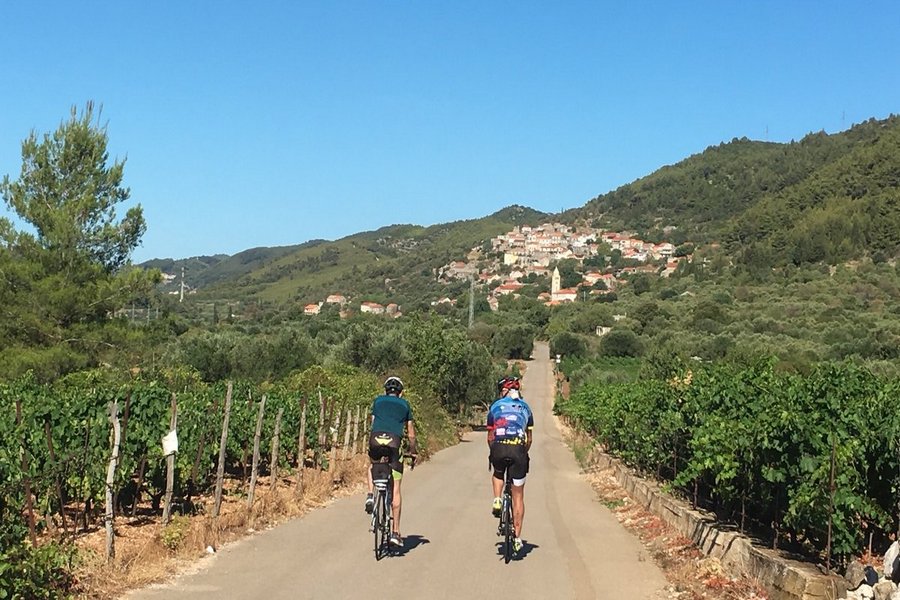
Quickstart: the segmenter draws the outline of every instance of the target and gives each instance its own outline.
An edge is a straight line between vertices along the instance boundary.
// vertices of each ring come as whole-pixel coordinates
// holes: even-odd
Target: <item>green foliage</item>
[[[494,354],[509,359],[529,359],[533,350],[534,331],[529,325],[523,324],[515,324],[513,325],[505,326],[498,329],[493,339],[493,344]]]
[[[434,395],[449,412],[463,412],[466,407],[487,402],[493,398],[493,368],[490,355],[485,347],[470,341],[462,328],[449,328],[446,323],[433,318],[412,323],[405,331],[404,338],[409,358],[410,369],[419,381]]]
[[[560,284],[562,288],[573,288],[580,284],[583,277],[580,271],[580,266],[578,261],[573,259],[566,259],[558,262],[556,266],[559,270],[560,276]]]
[[[110,274],[125,265],[131,252],[137,245],[146,228],[140,207],[130,208],[121,222],[116,220],[115,206],[129,199],[130,191],[122,186],[124,161],[108,165],[106,128],[94,122],[93,105],[89,102],[81,116],[73,108],[69,119],[52,135],[45,135],[41,141],[34,132],[22,144],[22,173],[15,183],[7,176],[0,187],[4,200],[17,215],[34,228],[35,234],[20,232],[15,243],[34,258],[41,258],[44,266],[50,273],[65,273],[82,271],[92,264]]]
[[[16,376],[32,368],[39,376],[50,378],[100,362],[120,333],[108,316],[136,295],[149,292],[159,273],[127,269],[129,254],[137,246],[146,227],[140,206],[133,207],[119,220],[115,207],[129,198],[129,190],[122,186],[124,162],[108,163],[106,128],[94,122],[93,106],[89,104],[80,116],[76,111],[52,134],[39,139],[34,132],[22,144],[22,170],[17,181],[5,176],[0,186],[3,201],[30,229],[17,232],[7,220],[0,222],[0,266],[5,278],[4,290],[0,295],[8,317],[0,321],[0,362],[3,366],[0,375]]]
[[[180,548],[183,542],[190,530],[190,520],[187,516],[176,515],[172,519],[163,529],[160,534],[160,538],[163,545],[171,551],[175,551]]]
[[[631,357],[640,356],[643,350],[642,344],[636,333],[629,329],[621,327],[615,327],[600,339],[600,353],[602,356],[615,357]]]
[[[550,351],[551,355],[559,355],[569,357],[582,357],[586,352],[586,343],[579,335],[567,332],[561,332],[552,338],[550,344]]]
[[[0,543],[0,599],[39,599],[54,600],[72,597],[76,589],[76,579],[72,573],[77,560],[77,555],[73,547],[52,542],[32,548],[27,542],[16,542],[8,543],[3,539]]]
[[[845,557],[863,549],[867,529],[895,532],[900,462],[897,454],[900,422],[890,406],[900,385],[896,379],[879,379],[866,370],[852,365],[822,364],[807,376],[777,372],[771,360],[741,368],[703,365],[663,379],[648,378],[623,384],[586,383],[567,401],[558,405],[558,410],[574,420],[632,466],[671,480],[676,487],[692,494],[695,485],[715,502],[718,513],[749,522],[776,524],[776,530],[799,536],[818,552],[826,550],[825,525],[833,512],[833,554]],[[830,492],[832,453],[836,475],[833,498]],[[891,417],[872,420],[874,413]]]

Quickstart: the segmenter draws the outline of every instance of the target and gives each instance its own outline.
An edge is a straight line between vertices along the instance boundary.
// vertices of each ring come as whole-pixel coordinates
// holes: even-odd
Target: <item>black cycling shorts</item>
[[[392,470],[401,474],[403,473],[403,465],[400,452],[401,438],[395,434],[387,432],[371,432],[369,439],[369,445],[368,454],[372,462],[380,462],[383,458],[387,458]]]
[[[507,460],[509,461],[510,473],[513,479],[520,480],[524,479],[529,469],[529,457],[524,443],[520,444],[508,444],[500,442],[495,442],[490,445],[490,462],[494,469],[494,478],[503,479],[506,468]]]

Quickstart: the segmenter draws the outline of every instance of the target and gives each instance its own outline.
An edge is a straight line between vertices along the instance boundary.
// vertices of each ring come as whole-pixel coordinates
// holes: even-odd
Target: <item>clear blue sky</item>
[[[294,244],[316,238],[332,239],[394,223],[429,224],[484,216],[515,202],[548,212],[583,205],[587,200],[733,137],[790,141],[813,131],[836,132],[865,119],[900,112],[900,3],[893,1],[532,2],[528,1],[210,2],[5,2],[0,19],[0,174],[17,178],[21,167],[20,143],[31,131],[52,132],[73,105],[102,104],[113,156],[126,159],[125,180],[148,220],[148,230],[133,259],[237,252],[251,247]]]

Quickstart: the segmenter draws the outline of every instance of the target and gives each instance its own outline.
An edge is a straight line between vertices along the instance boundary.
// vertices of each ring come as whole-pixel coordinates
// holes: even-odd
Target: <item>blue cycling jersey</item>
[[[491,442],[500,441],[508,443],[525,442],[527,438],[527,430],[532,428],[534,424],[532,411],[524,399],[504,397],[496,400],[489,409],[487,417],[487,425]]]

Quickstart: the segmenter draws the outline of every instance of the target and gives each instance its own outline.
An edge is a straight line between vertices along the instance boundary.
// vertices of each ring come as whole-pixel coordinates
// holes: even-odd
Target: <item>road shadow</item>
[[[511,557],[511,561],[518,561],[522,560],[534,550],[540,547],[539,545],[531,543],[523,539],[523,545],[522,549]],[[504,555],[504,542],[502,541],[497,542],[497,548],[498,556],[502,559]]]
[[[430,543],[430,540],[420,535],[408,535],[404,537],[404,544],[402,548],[396,549],[392,552],[394,556],[404,556],[411,551],[422,545]]]

